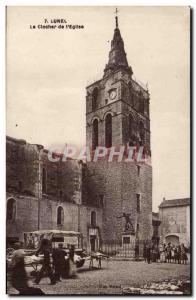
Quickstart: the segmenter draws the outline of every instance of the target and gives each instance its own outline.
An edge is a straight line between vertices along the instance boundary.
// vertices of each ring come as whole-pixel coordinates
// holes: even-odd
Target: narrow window
[[[47,169],[43,168],[42,177],[42,192],[45,193],[46,193],[46,183],[47,177],[46,170]]]
[[[57,210],[57,225],[62,225],[64,221],[64,211],[62,206],[59,206]]]
[[[139,109],[140,113],[142,113],[143,115],[144,111],[144,99],[142,98],[140,98],[140,104]]]
[[[97,109],[97,105],[98,93],[98,88],[96,88],[93,90],[92,99],[92,111],[96,110]]]
[[[140,175],[141,166],[137,165],[137,172],[138,178]]]
[[[100,194],[99,196],[100,202],[100,206],[103,207],[104,207],[104,195]]]
[[[93,127],[92,142],[92,149],[95,150],[98,145],[98,121],[96,118],[93,122]]]
[[[91,213],[91,226],[95,227],[96,225],[96,213],[97,212],[93,211]]]
[[[139,125],[139,133],[140,141],[139,141],[141,146],[143,146],[145,141],[145,133],[144,126],[143,122],[140,122]]]
[[[59,193],[59,197],[62,198],[63,194],[62,190],[60,190]]]
[[[112,116],[113,115],[109,114],[106,116],[105,123],[105,144],[106,148],[110,148],[112,145]]]
[[[136,194],[137,202],[137,212],[139,213],[141,211],[141,207],[140,194]]]
[[[147,114],[149,117],[149,101],[148,99],[147,106]]]
[[[22,192],[22,181],[20,181],[19,180],[18,185],[19,192]]]
[[[12,198],[8,200],[7,203],[7,220],[14,221],[16,218],[16,200]]]
[[[129,117],[129,138],[131,139],[133,135],[134,130],[133,129],[133,119],[131,115]]]

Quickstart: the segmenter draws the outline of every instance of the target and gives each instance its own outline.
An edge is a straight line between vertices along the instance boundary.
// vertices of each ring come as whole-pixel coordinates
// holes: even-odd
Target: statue
[[[130,218],[131,214],[129,214],[123,213],[123,217],[125,218],[125,231],[132,231],[134,234],[134,229]]]
[[[132,234],[134,234],[134,228],[132,224],[130,216],[132,215],[129,213],[123,213],[123,215],[116,218],[125,218],[125,224],[124,229],[125,233],[127,231],[131,231]]]

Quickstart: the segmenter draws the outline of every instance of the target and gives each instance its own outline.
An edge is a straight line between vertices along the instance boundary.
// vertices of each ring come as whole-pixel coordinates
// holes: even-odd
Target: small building
[[[190,243],[190,198],[186,198],[178,199],[167,200],[163,197],[163,202],[160,204],[159,209],[159,218],[161,222],[160,227],[160,238],[162,242],[166,243],[171,242],[172,244],[176,244],[183,243],[187,246],[189,247]]]

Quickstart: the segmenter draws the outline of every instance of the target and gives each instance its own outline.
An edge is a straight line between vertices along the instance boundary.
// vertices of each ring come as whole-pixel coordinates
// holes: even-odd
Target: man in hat
[[[43,239],[41,242],[41,243],[40,247],[36,253],[37,256],[39,253],[44,255],[44,259],[42,263],[42,267],[38,274],[38,275],[35,281],[36,284],[40,284],[39,283],[45,272],[48,275],[51,281],[51,285],[53,285],[56,283],[52,269],[50,263],[50,249],[49,240],[47,239]]]
[[[60,277],[62,276],[64,268],[65,268],[65,256],[67,255],[65,251],[63,249],[63,245],[64,244],[60,243],[58,244],[58,248],[55,248],[53,251],[52,257],[53,259],[53,264],[55,271],[55,275],[54,273],[55,279],[55,280],[60,281],[61,281]]]

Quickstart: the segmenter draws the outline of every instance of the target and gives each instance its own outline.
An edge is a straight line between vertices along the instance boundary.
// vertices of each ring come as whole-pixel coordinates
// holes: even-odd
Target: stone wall
[[[6,184],[7,190],[17,193],[24,193],[29,196],[34,196],[38,194],[37,182],[38,180],[38,146],[26,143],[26,141],[22,140],[12,139],[14,138],[7,137],[6,144]]]
[[[123,213],[131,213],[131,220],[136,232],[137,224],[139,224],[139,239],[151,239],[152,235],[152,171],[151,166],[145,165],[141,165],[140,170],[140,175],[137,174],[137,165],[134,163],[119,162],[115,161],[109,163],[107,160],[101,160],[96,163],[91,162],[87,164],[88,173],[87,171],[88,180],[88,184],[92,186],[92,191],[87,195],[90,197],[89,201],[96,198],[101,194],[103,195],[103,226],[102,241],[109,241],[116,240],[118,243],[122,238],[122,232],[124,232],[125,220],[123,217]],[[136,194],[139,193],[141,201],[141,211],[137,214]]]
[[[16,214],[14,219],[12,220],[7,220],[6,225],[6,234],[7,238],[11,238],[15,237],[19,239],[21,241],[23,241],[23,233],[27,231],[33,231],[38,229],[38,202],[37,198],[30,196],[23,196],[18,194],[12,193],[7,193],[6,198],[7,202],[10,199],[14,199],[16,202]],[[45,208],[45,216],[46,220],[48,219],[47,215],[47,211]]]
[[[38,229],[38,198],[34,197],[24,196],[12,193],[7,193],[7,201],[12,198],[16,201],[16,216],[14,220],[7,220],[6,229],[7,234],[7,238],[14,237],[18,238],[22,242],[24,238],[24,232],[29,232],[38,230],[43,230],[56,229],[68,231],[78,231],[82,233],[83,237],[83,244],[84,248],[88,250],[90,249],[89,240],[89,234],[88,230],[90,226],[91,218],[91,212],[95,210],[96,214],[97,225],[101,231],[102,225],[102,209],[92,206],[78,205],[74,203],[57,201],[56,199],[50,199],[42,198],[40,201],[40,223]],[[57,210],[60,205],[63,209],[64,213],[64,220],[62,225],[57,225]]]
[[[48,151],[43,148],[43,146],[30,144],[23,140],[19,140],[8,137],[6,143],[6,179],[7,191],[29,196],[38,196],[39,194],[47,195],[47,197],[60,201],[74,202],[76,203],[81,202],[82,169],[82,165],[79,161],[70,159],[66,161],[62,161],[62,157],[55,156],[56,162],[48,160]],[[43,168],[46,170],[46,191],[42,191]]]
[[[167,237],[173,235],[178,237],[180,243],[184,243],[187,245],[191,244],[190,243],[190,206],[176,206],[172,207],[160,207],[159,210],[159,217],[161,221],[160,230],[161,239],[163,242],[167,241]]]
[[[6,168],[7,186],[7,201],[11,198],[16,201],[16,213],[13,220],[7,220],[7,224],[6,229],[8,238],[15,237],[22,241],[24,232],[33,231],[40,229],[57,229],[71,231],[80,231],[83,235],[85,248],[89,249],[89,235],[90,217],[91,211],[95,211],[97,216],[97,226],[101,235],[102,221],[102,209],[97,201],[87,202],[87,192],[90,192],[91,186],[87,190],[85,176],[82,180],[82,176],[85,175],[85,165],[79,161],[69,159],[66,161],[62,161],[62,157],[55,155],[52,157],[58,161],[53,162],[48,159],[48,151],[39,145],[32,145],[23,140],[19,140],[8,137],[6,146],[7,154]],[[63,209],[64,220],[61,225],[57,225],[57,210],[60,205]],[[46,191],[43,190],[43,169],[46,169]]]

